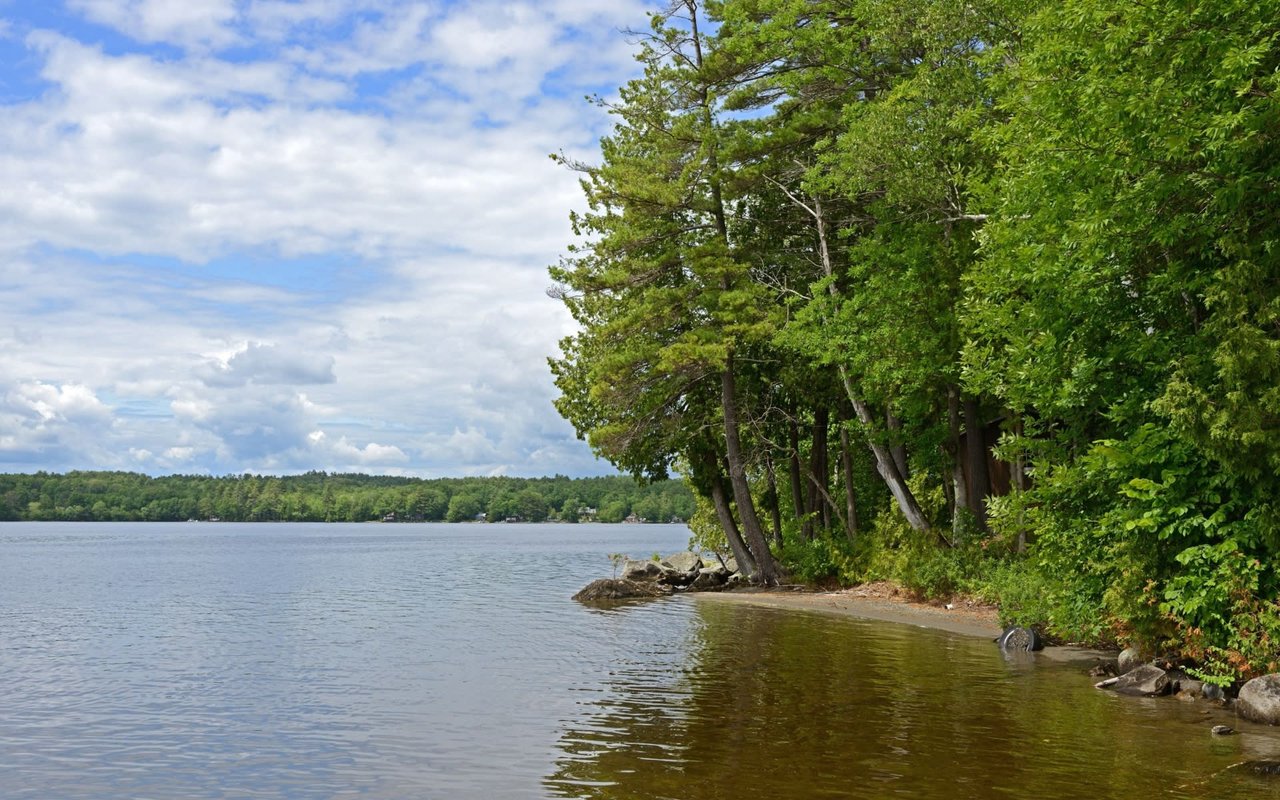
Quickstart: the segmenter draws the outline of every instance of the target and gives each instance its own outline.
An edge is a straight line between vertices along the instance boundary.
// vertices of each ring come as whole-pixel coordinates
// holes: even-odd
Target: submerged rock
[[[1252,721],[1272,725],[1280,724],[1280,674],[1269,674],[1247,681],[1240,691],[1236,701],[1235,707],[1239,716]]]
[[[665,588],[653,582],[644,582],[625,579],[605,578],[594,581],[575,594],[572,599],[585,602],[660,597],[669,593]]]
[[[1256,773],[1269,776],[1280,776],[1280,761],[1268,760],[1247,761],[1244,766]]]
[[[1150,664],[1144,664],[1121,675],[1111,687],[1118,693],[1134,696],[1162,696],[1168,693],[1171,687],[1171,682],[1166,672],[1158,667]]]

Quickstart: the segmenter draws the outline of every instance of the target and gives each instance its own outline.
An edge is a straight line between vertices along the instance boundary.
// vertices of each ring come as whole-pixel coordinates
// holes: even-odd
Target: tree
[[[758,301],[744,265],[735,258],[720,150],[715,77],[704,58],[699,3],[685,0],[654,16],[652,32],[640,49],[645,74],[621,89],[614,132],[601,143],[603,163],[595,167],[577,164],[591,212],[573,217],[575,233],[590,239],[551,273],[566,289],[559,293],[584,330],[561,343],[564,357],[551,363],[563,395],[557,407],[604,457],[640,476],[664,476],[673,460],[707,444],[701,431],[718,422],[725,467],[741,527],[742,549],[750,550],[761,581],[775,584],[779,576],[755,508],[748,477],[748,458],[742,443],[737,358],[742,348],[767,340],[771,307]],[[725,533],[732,539],[740,536],[736,525]]]
[[[1038,463],[1029,503],[1027,522],[1042,539],[1036,552],[1058,593],[1083,610],[1081,626],[1109,618],[1128,636],[1152,641],[1173,640],[1214,660],[1222,674],[1265,668],[1277,655],[1264,632],[1280,629],[1275,562],[1280,536],[1275,501],[1280,463],[1280,327],[1280,286],[1277,269],[1280,110],[1274,100],[1280,59],[1276,2],[1107,4],[1098,0],[1074,0],[1032,11],[1022,26],[1022,42],[1002,85],[1000,107],[1009,118],[994,137],[1005,165],[993,187],[998,213],[984,232],[983,260],[970,281],[968,385],[997,396],[1026,420],[1019,443]]]

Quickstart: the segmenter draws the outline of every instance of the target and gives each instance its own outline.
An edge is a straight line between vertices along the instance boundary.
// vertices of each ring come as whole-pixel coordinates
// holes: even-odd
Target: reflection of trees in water
[[[1031,792],[1041,798],[1110,797],[1173,792],[1180,797],[1246,797],[1220,782],[1198,791],[1177,790],[1237,760],[1206,747],[1207,727],[1178,724],[1201,721],[1200,711],[1176,703],[1122,699],[1093,690],[1081,667],[1005,664],[990,643],[904,627],[699,601],[700,625],[684,666],[670,662],[658,670],[639,662],[620,666],[610,681],[607,695],[563,732],[555,771],[544,782],[549,796],[585,798],[676,798],[698,800],[760,796],[877,798],[900,793],[916,798],[978,798]]]

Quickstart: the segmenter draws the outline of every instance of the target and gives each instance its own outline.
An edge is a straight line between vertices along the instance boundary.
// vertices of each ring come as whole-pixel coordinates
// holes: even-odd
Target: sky
[[[638,70],[627,29],[644,29],[648,2],[628,0],[435,1],[363,0],[0,0],[0,377],[0,473],[104,469],[163,474],[293,473],[314,470],[421,476],[610,474],[552,407],[557,394],[545,361],[574,326],[561,304],[547,297],[547,271],[573,241],[567,214],[583,204],[576,176],[548,158],[554,151],[591,161],[609,122],[584,96],[610,95]]]

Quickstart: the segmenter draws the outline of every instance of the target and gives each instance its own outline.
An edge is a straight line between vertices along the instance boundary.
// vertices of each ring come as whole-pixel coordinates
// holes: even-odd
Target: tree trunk
[[[772,457],[767,450],[765,455],[766,463],[767,489],[766,498],[771,515],[772,531],[775,545],[781,550],[784,544],[783,540],[781,514],[774,466]]]
[[[830,530],[830,511],[826,499],[829,489],[828,445],[829,413],[826,408],[816,408],[812,442],[812,450],[809,464],[808,505],[807,510],[813,519],[820,520],[825,529]]]
[[[1023,442],[1025,432],[1021,415],[1014,415],[1014,434],[1019,444],[1013,467],[1012,481],[1019,494],[1025,492],[1031,487],[1027,473],[1027,462],[1025,446]],[[1027,532],[1021,503],[1019,503],[1019,519],[1016,550],[1019,554],[1025,553],[1027,548]]]
[[[799,452],[799,432],[798,425],[793,414],[788,426],[789,441],[791,452],[789,461],[790,485],[793,504],[793,512],[797,518],[801,520],[801,533],[804,540],[808,541],[813,539],[812,521],[805,513],[804,486],[802,475],[802,467]]]
[[[990,483],[985,442],[985,429],[979,404],[976,398],[966,396],[963,400],[963,406],[966,438],[965,455],[967,479],[967,495],[968,507],[975,517],[980,527],[985,530],[987,522],[985,500],[990,491]]]
[[[961,508],[970,509],[965,475],[964,460],[961,445],[961,430],[960,391],[958,387],[950,386],[948,390],[949,452],[951,460],[952,475],[951,480],[954,497],[952,512],[953,532],[959,533],[962,526],[962,516],[959,512]]]
[[[859,524],[857,514],[856,497],[854,484],[853,459],[847,429],[842,425],[840,431],[841,459],[842,474],[845,490],[846,514],[846,535],[851,545],[857,542]]]
[[[932,527],[905,481],[905,477],[898,469],[892,455],[885,446],[875,440],[874,418],[868,405],[855,390],[845,365],[840,364],[838,369],[842,384],[859,420],[869,430],[868,442],[875,456],[878,471],[884,480],[902,513],[914,530],[930,531]],[[834,269],[830,256],[824,217],[819,199],[815,195],[812,209],[808,209],[815,219],[819,243],[821,261],[827,278],[834,277]],[[828,281],[828,291],[833,297],[840,298],[840,291],[834,281]]]
[[[718,465],[714,465],[714,459],[712,460],[714,472],[710,481],[712,501],[732,553],[740,571],[749,577],[754,577],[758,572],[758,568],[751,556],[744,543],[733,515],[723,484],[723,479]]]
[[[721,376],[722,386],[722,405],[729,476],[746,543],[757,563],[759,580],[766,585],[772,586],[778,583],[778,572],[757,514],[746,474],[745,460],[739,436],[738,412],[733,357],[730,353]]]
[[[894,459],[886,446],[876,440],[873,435],[867,439],[876,460],[877,469],[904,516],[913,529],[923,532],[931,530],[932,527],[904,479],[897,469]],[[860,422],[865,426],[874,431],[874,417],[869,406],[854,391],[846,370],[841,366],[840,371],[843,384]]]
[[[905,479],[910,477],[908,465],[906,444],[902,441],[902,424],[900,419],[896,417],[890,409],[886,409],[886,427],[890,434],[890,444],[889,449],[899,473]]]

